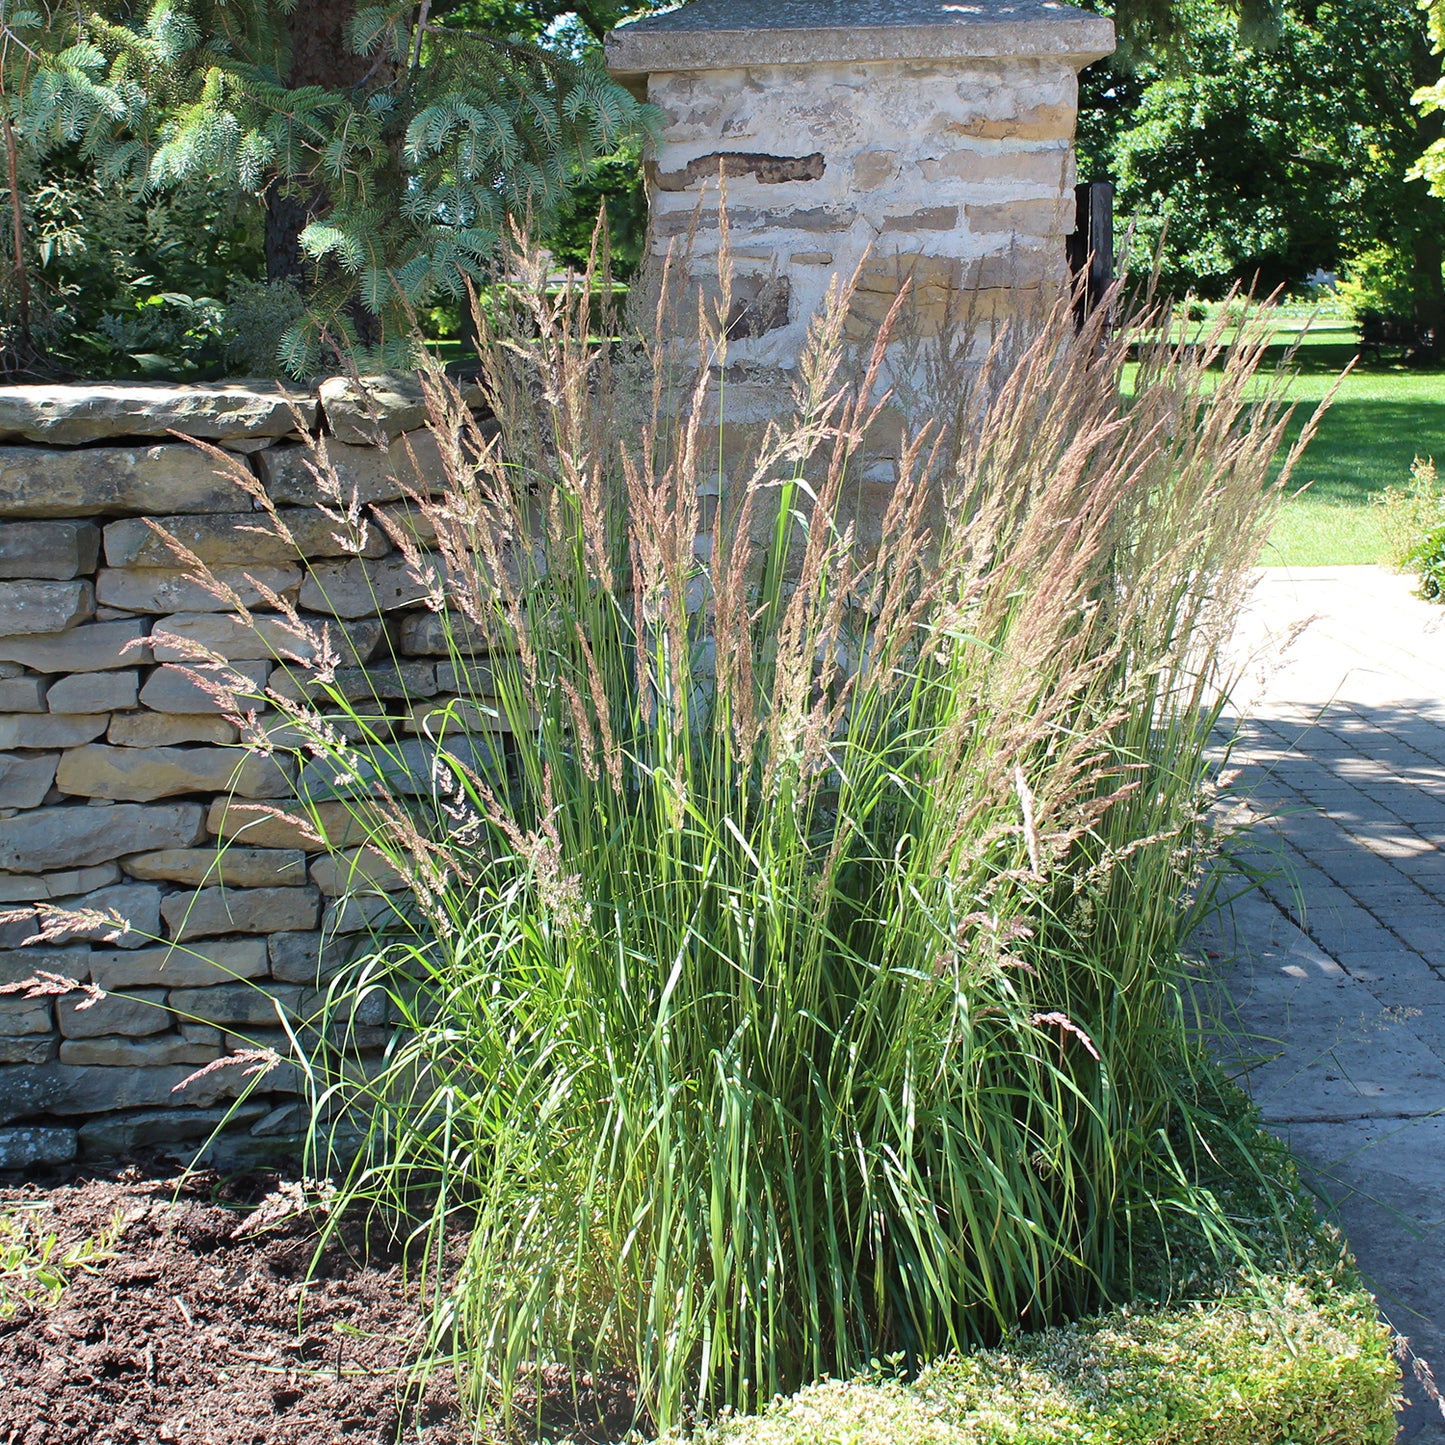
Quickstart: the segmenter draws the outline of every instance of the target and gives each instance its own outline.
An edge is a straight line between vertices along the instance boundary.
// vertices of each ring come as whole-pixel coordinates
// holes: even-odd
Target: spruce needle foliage
[[[662,1431],[895,1356],[916,1364],[1129,1297],[1140,1250],[1209,1209],[1183,1186],[1197,1108],[1181,987],[1212,798],[1208,741],[1222,702],[1223,646],[1284,481],[1266,484],[1285,423],[1281,379],[1258,377],[1268,320],[1200,346],[1171,348],[1167,307],[1075,327],[1066,296],[1033,333],[1002,336],[982,366],[937,356],[918,422],[898,421],[882,382],[889,328],[859,357],[843,342],[850,288],[840,284],[813,329],[784,414],[766,425],[734,425],[727,385],[727,264],[688,344],[655,323],[624,334],[602,274],[555,296],[523,247],[513,262],[522,278],[477,316],[495,434],[439,375],[424,379],[446,487],[413,500],[416,520],[368,518],[330,481],[338,527],[387,526],[433,603],[456,696],[411,707],[365,699],[327,663],[263,697],[301,753],[298,790],[323,838],[326,805],[343,801],[370,841],[344,857],[374,936],[332,985],[303,1067],[314,1103],[313,1171],[404,1240],[432,1317],[430,1360],[454,1359],[477,1410],[540,1429],[546,1381],[621,1370],[634,1382],[640,1420]],[[360,1019],[398,1023],[383,1060],[361,1069],[345,1047]],[[872,481],[880,454],[899,458],[882,502]],[[253,744],[275,746],[264,714],[251,716]],[[1136,351],[1144,357],[1131,397],[1119,382]],[[378,867],[406,880],[405,892],[379,892]],[[319,635],[299,650],[334,659]]]
[[[415,352],[410,317],[437,298],[458,299],[490,273],[508,217],[546,223],[595,161],[647,132],[650,113],[596,65],[561,57],[536,44],[440,24],[431,4],[329,5],[344,16],[343,57],[319,69],[312,54],[297,62],[296,28],[310,21],[296,0],[158,0],[144,10],[122,3],[90,9],[10,7],[2,14],[7,56],[25,57],[11,86],[27,139],[38,149],[71,146],[109,182],[157,192],[198,178],[251,193],[274,210],[288,202],[304,213],[299,238],[308,308],[282,339],[281,361],[293,373],[304,374],[343,351],[369,361],[409,363]]]

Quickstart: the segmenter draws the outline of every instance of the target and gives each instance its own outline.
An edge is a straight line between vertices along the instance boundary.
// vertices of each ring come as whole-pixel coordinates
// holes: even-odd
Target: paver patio
[[[1241,864],[1267,873],[1262,889],[1239,900],[1224,938],[1227,1023],[1239,1031],[1230,1048],[1269,1124],[1287,1136],[1348,1236],[1389,1320],[1445,1380],[1445,853],[1445,612],[1411,595],[1412,580],[1374,567],[1272,569],[1264,574],[1241,629],[1241,655],[1255,654],[1236,695],[1242,721],[1235,759],[1254,823],[1236,851]],[[1402,1440],[1445,1443],[1445,1419],[1413,1381]]]

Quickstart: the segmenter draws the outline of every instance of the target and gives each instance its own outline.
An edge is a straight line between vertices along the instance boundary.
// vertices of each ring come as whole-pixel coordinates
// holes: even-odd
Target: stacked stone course
[[[343,486],[365,504],[405,509],[407,492],[431,490],[441,466],[418,393],[402,381],[368,382],[366,395],[342,378],[309,393],[277,385],[0,388],[0,912],[14,915],[0,925],[0,986],[49,972],[105,992],[97,1003],[83,991],[31,998],[0,994],[0,1168],[114,1155],[145,1145],[193,1146],[214,1129],[246,1082],[239,1068],[219,1069],[174,1092],[179,1082],[240,1046],[281,1039],[279,1011],[300,1019],[313,1012],[339,939],[363,927],[382,899],[343,895],[397,888],[399,880],[375,860],[328,854],[294,816],[294,763],[248,754],[218,701],[186,673],[186,648],[160,634],[214,650],[255,683],[300,695],[300,675],[274,663],[278,649],[297,645],[263,597],[266,588],[329,628],[345,655],[341,681],[358,696],[402,697],[422,709],[456,692],[438,619],[422,605],[422,590],[376,525],[358,557],[320,509],[313,442],[321,434]],[[295,1082],[282,1068],[236,1114],[258,1152],[286,1138],[296,1126]],[[120,915],[130,926],[117,936],[103,923],[30,946],[38,904]],[[257,611],[249,626],[181,565],[150,523],[169,531]],[[226,467],[239,463],[275,503],[298,545],[281,543]],[[338,848],[362,842],[344,805],[321,804],[329,841]],[[383,1042],[380,1017],[357,1020],[361,1046]]]

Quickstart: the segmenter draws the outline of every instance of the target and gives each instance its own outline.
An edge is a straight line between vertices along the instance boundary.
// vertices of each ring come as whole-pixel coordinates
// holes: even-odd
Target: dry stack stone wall
[[[239,1068],[220,1069],[175,1092],[181,1080],[237,1047],[278,1033],[277,1007],[304,1016],[314,1002],[322,940],[361,927],[360,909],[337,911],[344,870],[295,824],[272,815],[293,797],[289,762],[247,755],[217,702],[185,674],[162,632],[205,643],[261,684],[277,680],[260,583],[313,618],[329,618],[345,632],[361,695],[436,697],[449,681],[437,620],[380,529],[372,526],[363,556],[350,555],[318,501],[310,438],[322,432],[340,480],[365,503],[404,508],[404,493],[435,481],[436,456],[418,393],[402,382],[369,383],[366,396],[343,378],[303,393],[270,383],[183,387],[28,387],[0,389],[0,914],[0,986],[50,973],[103,991],[0,997],[0,1167],[120,1154],[139,1146],[199,1142],[214,1126],[243,1082]],[[281,1070],[239,1112],[258,1152],[294,1131],[298,1112]],[[258,610],[251,630],[183,568],[148,522],[160,522]],[[122,916],[131,930],[107,940],[104,925],[29,946],[39,903]],[[254,502],[224,471],[237,459],[281,508],[303,555],[260,528]],[[382,1044],[381,1027],[361,1028],[361,1043]],[[189,436],[227,454],[223,461],[185,439]],[[217,843],[234,840],[216,871]]]

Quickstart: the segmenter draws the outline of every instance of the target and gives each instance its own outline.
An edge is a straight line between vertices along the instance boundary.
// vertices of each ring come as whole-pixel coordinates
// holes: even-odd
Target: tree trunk
[[[1411,251],[1415,322],[1421,332],[1433,332],[1432,343],[1417,348],[1417,359],[1434,363],[1445,359],[1445,276],[1441,276],[1445,260],[1445,201],[1429,193],[1423,180],[1416,183]],[[1440,58],[1434,55],[1423,26],[1412,50],[1412,80],[1417,89],[1430,84],[1439,77]],[[1435,142],[1445,137],[1445,112],[1417,113],[1415,132],[1415,155],[1422,155]]]

